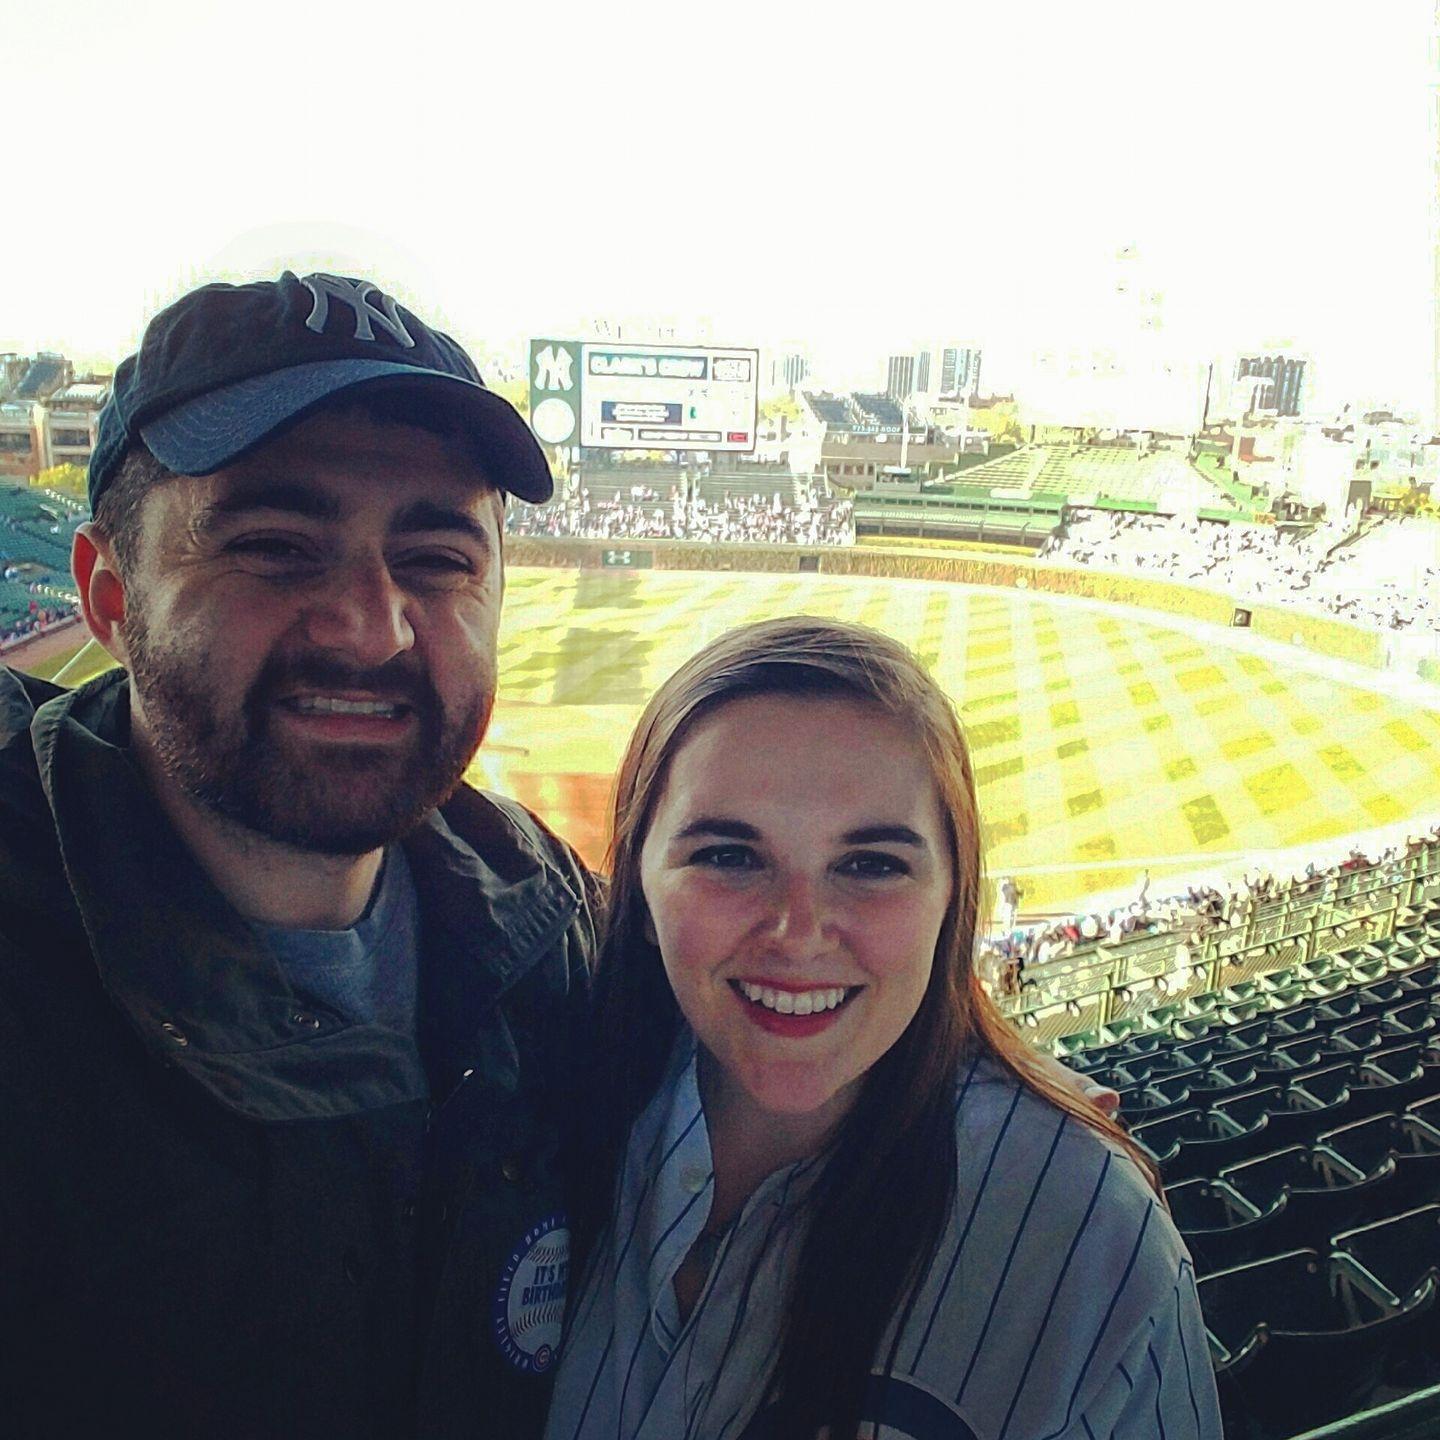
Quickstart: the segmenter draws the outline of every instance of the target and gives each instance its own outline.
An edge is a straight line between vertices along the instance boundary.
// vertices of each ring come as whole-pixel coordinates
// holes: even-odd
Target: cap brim
[[[502,489],[534,504],[550,500],[554,485],[544,453],[523,418],[506,400],[480,385],[454,375],[395,362],[354,359],[334,359],[298,365],[243,380],[196,397],[140,425],[140,435],[153,455],[172,472],[185,475],[206,475],[235,460],[324,401],[352,389],[382,381],[429,386],[451,403],[467,425],[467,432],[492,481]]]

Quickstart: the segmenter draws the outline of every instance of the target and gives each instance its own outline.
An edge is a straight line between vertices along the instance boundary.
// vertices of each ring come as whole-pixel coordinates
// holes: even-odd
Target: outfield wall
[[[1433,681],[1438,673],[1435,663],[1388,651],[1383,635],[1342,620],[1287,607],[1235,599],[1218,590],[1171,581],[980,554],[944,554],[873,547],[805,547],[788,545],[707,544],[688,541],[653,540],[609,541],[510,535],[505,542],[510,564],[588,569],[606,568],[606,556],[649,557],[639,568],[720,572],[787,573],[803,572],[958,583],[1067,595],[1146,609],[1225,627],[1231,627],[1237,608],[1250,612],[1249,630],[1261,636],[1378,670],[1387,669]],[[612,560],[608,568],[629,568]]]

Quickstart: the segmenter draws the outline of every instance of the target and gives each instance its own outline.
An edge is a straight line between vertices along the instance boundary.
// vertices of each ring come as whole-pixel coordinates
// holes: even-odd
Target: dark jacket
[[[0,1433],[8,1437],[163,1436],[278,1440],[412,1435],[517,1440],[539,1434],[563,1275],[556,1071],[583,994],[594,939],[588,880],[572,853],[521,807],[465,788],[404,843],[421,903],[420,1042],[330,1013],[294,995],[274,962],[199,869],[155,805],[128,753],[128,685],[115,673],[72,693],[0,669]]]

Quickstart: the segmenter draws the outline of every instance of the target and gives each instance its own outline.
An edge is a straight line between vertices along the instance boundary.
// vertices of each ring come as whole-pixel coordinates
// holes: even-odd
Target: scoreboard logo
[[[549,340],[532,340],[530,347],[530,412],[532,429],[540,440],[553,445],[573,443],[579,426],[580,389],[580,347],[576,342]]]
[[[541,440],[554,445],[577,444],[594,448],[753,452],[757,438],[759,354],[757,350],[699,346],[634,344],[536,339],[530,343],[530,407],[532,428]]]

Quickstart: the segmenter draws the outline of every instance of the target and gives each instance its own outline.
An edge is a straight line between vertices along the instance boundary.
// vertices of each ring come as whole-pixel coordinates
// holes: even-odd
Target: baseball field
[[[776,614],[805,612],[857,620],[887,631],[916,650],[958,704],[974,756],[991,876],[1017,875],[1027,911],[1060,912],[1097,893],[1125,891],[1149,868],[1158,895],[1165,877],[1238,869],[1295,847],[1315,847],[1440,812],[1440,696],[1388,694],[1367,675],[1247,635],[1082,601],[931,582],[840,577],[515,569],[509,575],[500,658],[501,690],[492,731],[471,778],[521,798],[596,862],[603,855],[607,799],[622,747],[648,695],[690,652],[729,627]]]

